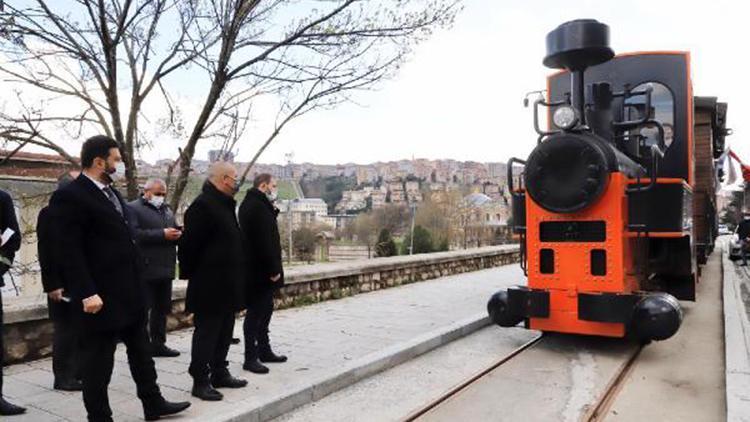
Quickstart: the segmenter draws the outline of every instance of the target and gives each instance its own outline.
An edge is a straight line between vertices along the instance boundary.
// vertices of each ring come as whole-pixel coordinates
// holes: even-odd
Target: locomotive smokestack
[[[609,26],[592,19],[581,19],[567,22],[562,24],[548,34],[546,38],[546,46],[547,54],[542,63],[548,67],[558,69],[565,69],[571,72],[571,104],[579,113],[581,120],[585,119],[584,71],[587,67],[608,61],[615,55],[609,44]]]

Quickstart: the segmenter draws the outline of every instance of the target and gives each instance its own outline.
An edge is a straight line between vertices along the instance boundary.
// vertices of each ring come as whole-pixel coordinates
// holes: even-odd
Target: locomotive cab
[[[615,55],[609,46],[609,27],[594,20],[578,20],[564,23],[547,35],[547,54],[542,63],[551,68],[563,69],[547,79],[547,97],[534,103],[534,126],[540,138],[527,160],[511,159],[508,165],[508,186],[512,192],[514,231],[521,238],[522,264],[529,283],[496,293],[487,304],[491,320],[502,326],[514,326],[523,321],[528,329],[617,337],[631,335],[643,341],[667,339],[677,332],[683,318],[678,300],[694,300],[698,272],[693,227],[693,191],[696,186],[693,131],[694,107],[687,52],[652,52]],[[548,109],[548,128],[540,128],[538,109]],[[516,181],[513,165],[523,164],[522,178]]]

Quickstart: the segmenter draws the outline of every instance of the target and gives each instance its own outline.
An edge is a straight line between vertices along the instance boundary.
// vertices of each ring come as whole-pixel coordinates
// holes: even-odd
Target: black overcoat
[[[184,231],[179,243],[178,251],[180,278],[188,280],[186,299],[186,309],[192,313],[215,314],[238,311],[244,308],[244,278],[245,262],[242,238],[235,211],[236,203],[233,198],[221,192],[210,183],[205,183],[201,193],[191,204],[185,214],[184,221]]]
[[[256,188],[251,188],[247,193],[240,207],[238,217],[243,233],[247,251],[248,297],[261,290],[281,287],[284,283],[281,246],[277,218],[279,211],[268,199],[266,195]],[[281,273],[281,280],[272,283],[271,277]]]
[[[108,199],[105,193],[82,173],[78,178],[53,194],[49,205],[54,211],[58,246],[55,250],[66,286],[72,300],[71,304],[81,318],[83,330],[104,331],[117,330],[132,324],[144,316],[145,308],[144,285],[141,278],[141,260],[129,220],[128,208],[117,190],[113,189],[124,213],[120,214]],[[103,299],[103,308],[96,314],[84,314],[82,300],[97,294]]]
[[[21,243],[21,235],[16,216],[12,198],[7,192],[0,190],[0,235],[8,228],[15,232],[6,243],[0,246],[0,255],[9,262],[13,262],[16,252],[20,249]],[[0,287],[4,286],[3,275],[11,268],[8,264],[0,262]]]

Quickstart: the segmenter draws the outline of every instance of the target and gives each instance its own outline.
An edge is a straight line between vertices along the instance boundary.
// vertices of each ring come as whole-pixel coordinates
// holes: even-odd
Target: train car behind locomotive
[[[524,322],[527,328],[548,331],[619,337],[630,335],[644,341],[667,339],[678,332],[683,313],[678,300],[694,300],[700,265],[711,250],[716,233],[715,213],[715,159],[722,153],[725,135],[726,105],[713,98],[694,98],[690,78],[690,55],[686,52],[647,52],[616,55],[609,46],[609,27],[594,20],[578,20],[564,23],[547,35],[544,66],[562,70],[547,79],[547,97],[534,102],[534,126],[539,136],[537,144],[526,160],[512,158],[508,165],[508,186],[512,193],[514,230],[520,236],[522,252],[521,263],[529,283],[495,293],[487,304],[490,317],[497,324],[508,327]],[[547,112],[548,128],[540,127],[540,109]],[[520,180],[514,180],[514,165],[523,167]]]

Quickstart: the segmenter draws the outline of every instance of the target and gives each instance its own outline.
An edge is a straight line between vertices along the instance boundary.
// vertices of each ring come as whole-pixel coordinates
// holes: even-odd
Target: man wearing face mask
[[[149,311],[149,330],[153,357],[179,357],[180,352],[166,346],[166,319],[171,309],[172,283],[175,275],[176,255],[176,245],[182,233],[176,225],[174,214],[164,201],[167,193],[166,183],[160,179],[149,179],[144,186],[143,196],[128,204],[133,212],[133,224],[137,242],[140,248],[144,263],[143,279],[145,280]]]
[[[238,190],[237,170],[231,163],[217,162],[210,167],[208,180],[204,185],[201,193],[191,204],[184,216],[184,232],[179,243],[178,253],[180,266],[180,278],[188,280],[186,299],[186,310],[193,314],[194,329],[189,373],[193,378],[192,395],[203,400],[212,401],[222,400],[223,396],[217,389],[222,388],[239,388],[247,386],[247,381],[233,377],[228,370],[227,356],[232,338],[236,313],[244,307],[243,295],[245,262],[243,242],[235,213],[236,203],[233,197]]]
[[[146,327],[146,311],[143,282],[140,274],[142,265],[128,218],[129,210],[119,193],[112,187],[112,183],[124,177],[124,167],[117,143],[109,137],[101,135],[87,139],[83,144],[81,154],[82,173],[73,181],[53,194],[50,204],[58,220],[59,264],[70,300],[80,324],[79,333],[83,398],[89,421],[112,421],[112,411],[109,405],[108,388],[113,369],[116,346],[120,340],[125,344],[131,373],[136,385],[137,395],[142,402],[145,420],[152,420],[180,412],[190,406],[189,402],[174,403],[166,401],[160,391]]]
[[[252,188],[247,193],[240,207],[238,217],[243,233],[247,250],[247,292],[246,299],[247,311],[243,326],[245,341],[245,360],[243,369],[260,374],[268,373],[270,369],[261,363],[281,363],[287,360],[286,356],[275,354],[270,346],[269,335],[269,326],[273,311],[273,293],[284,285],[281,248],[277,219],[279,211],[274,205],[277,195],[277,181],[268,173],[256,175]]]

